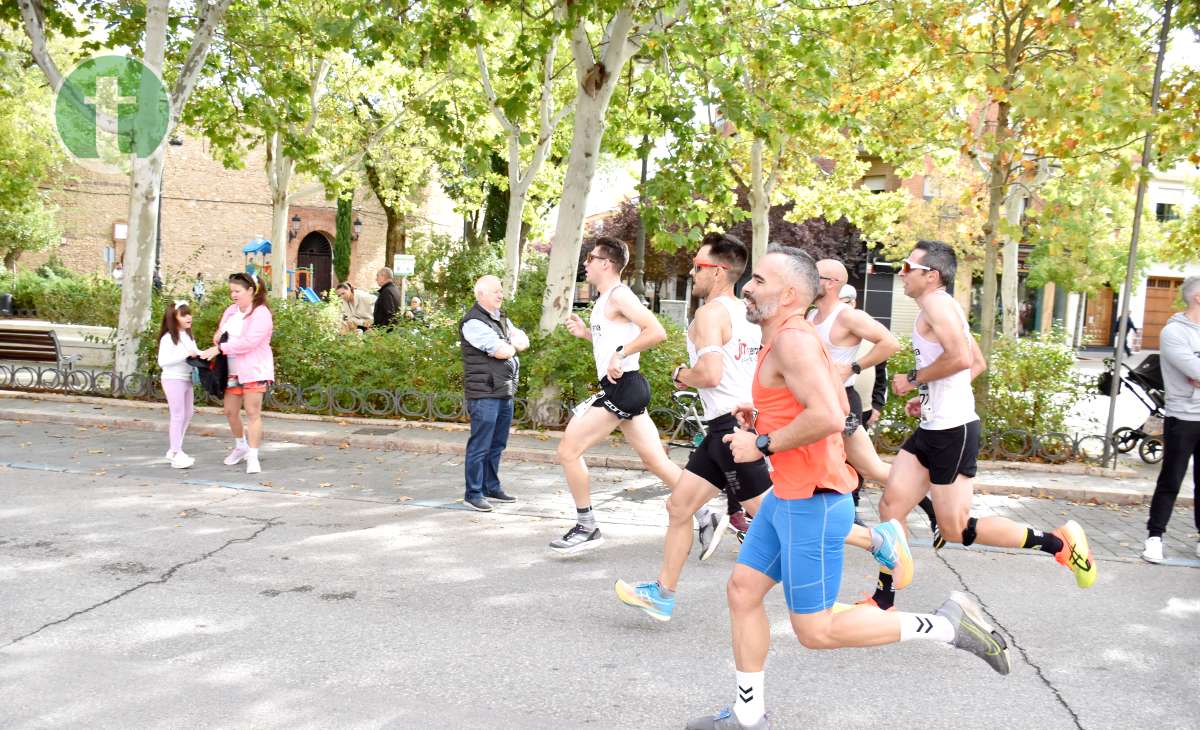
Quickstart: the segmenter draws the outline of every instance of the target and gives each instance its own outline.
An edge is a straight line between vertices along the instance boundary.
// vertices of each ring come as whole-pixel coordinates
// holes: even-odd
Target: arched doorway
[[[318,294],[322,294],[332,288],[332,250],[330,242],[322,233],[314,231],[308,234],[300,243],[297,256],[298,267],[306,268],[312,265],[313,271],[313,288]]]

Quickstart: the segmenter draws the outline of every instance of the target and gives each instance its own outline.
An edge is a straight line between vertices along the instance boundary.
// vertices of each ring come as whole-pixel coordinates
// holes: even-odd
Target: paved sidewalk
[[[304,444],[458,455],[464,453],[469,427],[464,424],[268,413],[264,417],[265,440]],[[1108,470],[1077,464],[1049,465],[983,461],[976,482],[976,493],[1063,499],[1106,504],[1147,505],[1154,489],[1154,472],[1124,468]],[[164,403],[0,391],[0,420],[25,421],[166,432],[169,414]],[[514,431],[504,459],[542,463],[558,463],[555,451],[560,432]],[[641,470],[641,462],[616,436],[588,452],[586,459],[590,466]],[[229,435],[225,419],[218,408],[200,407],[189,430],[190,435],[223,437]],[[1185,479],[1177,507],[1189,510],[1193,499],[1190,479]],[[671,449],[671,457],[681,465],[687,460],[687,450]]]

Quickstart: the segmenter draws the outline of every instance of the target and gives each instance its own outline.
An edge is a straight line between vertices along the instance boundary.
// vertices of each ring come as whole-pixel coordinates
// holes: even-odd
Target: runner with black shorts
[[[632,585],[618,579],[615,588],[618,598],[628,605],[639,608],[655,619],[668,622],[674,609],[676,584],[692,545],[692,521],[698,510],[723,489],[730,500],[737,500],[753,516],[763,495],[772,486],[766,463],[735,464],[723,437],[733,432],[737,423],[731,412],[736,406],[749,400],[751,382],[761,338],[760,328],[746,320],[745,303],[734,297],[734,288],[747,263],[747,251],[743,243],[734,237],[713,232],[705,237],[691,267],[692,293],[706,302],[696,312],[686,334],[690,366],[677,368],[674,377],[678,389],[697,388],[702,405],[706,436],[693,453],[667,501],[669,520],[661,569],[657,580]],[[709,546],[702,545],[702,550],[712,549],[721,536],[718,530]]]
[[[916,389],[919,394],[907,402],[908,415],[921,418],[919,427],[901,448],[891,466],[891,472],[879,506],[881,520],[894,519],[902,521],[927,493],[931,496],[941,538],[967,546],[977,543],[1001,547],[1037,549],[1049,554],[1074,573],[1078,587],[1087,588],[1096,580],[1096,567],[1083,529],[1073,520],[1052,531],[1042,532],[999,516],[970,517],[981,424],[975,410],[971,381],[986,369],[986,363],[972,335],[962,309],[946,289],[956,274],[956,254],[950,246],[936,241],[919,241],[900,271],[906,294],[916,300],[921,310],[914,324],[912,336],[917,368],[893,377],[893,391],[902,396]],[[895,605],[891,575],[881,571],[875,594],[866,601],[886,610]]]
[[[607,438],[618,426],[646,467],[669,487],[677,483],[681,470],[668,457],[660,440],[657,427],[646,412],[651,396],[647,381],[639,370],[639,354],[666,340],[666,332],[657,319],[619,279],[629,257],[626,244],[616,239],[601,236],[587,255],[585,267],[587,280],[600,291],[591,313],[590,328],[578,315],[571,313],[565,325],[576,337],[591,340],[600,391],[577,406],[557,450],[577,511],[577,523],[560,538],[550,543],[550,548],[561,554],[570,554],[597,547],[603,540],[591,506],[589,472],[582,458],[583,452]]]

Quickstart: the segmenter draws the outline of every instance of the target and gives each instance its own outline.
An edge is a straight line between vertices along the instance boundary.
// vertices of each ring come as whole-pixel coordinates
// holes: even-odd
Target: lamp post
[[[289,241],[294,239],[298,234],[302,218],[297,214],[290,219],[290,224],[288,234]]]
[[[363,223],[362,225],[362,220],[356,217],[352,224],[352,230],[351,241],[357,241],[359,237]]]
[[[160,175],[156,221],[155,264],[153,269],[158,270],[161,268],[161,238],[162,216],[162,205],[165,183],[165,160],[164,167]],[[181,138],[177,136],[171,136],[168,141],[169,146],[182,146],[183,142]]]

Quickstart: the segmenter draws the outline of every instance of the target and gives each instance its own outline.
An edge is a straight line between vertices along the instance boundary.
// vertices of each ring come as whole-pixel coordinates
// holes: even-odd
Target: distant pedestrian
[[[168,402],[170,418],[169,433],[169,448],[164,456],[172,467],[178,469],[188,468],[194,464],[194,459],[182,450],[184,436],[194,412],[194,400],[192,368],[186,361],[188,357],[198,356],[200,353],[191,333],[192,315],[187,301],[177,300],[167,305],[161,324],[158,351],[158,364],[161,369],[161,383]]]
[[[227,355],[229,374],[224,399],[224,411],[235,439],[234,448],[224,460],[225,465],[235,465],[244,460],[247,474],[261,473],[259,453],[262,437],[261,411],[264,395],[275,378],[273,358],[270,342],[273,332],[273,318],[267,303],[267,288],[256,275],[238,272],[229,276],[230,293],[233,303],[224,312],[213,340],[214,346],[204,351],[201,357],[210,358],[219,352]],[[247,420],[244,428],[239,414],[244,407]]]
[[[423,306],[422,300],[415,296],[410,298],[409,307],[405,313],[405,317],[423,324],[426,320],[426,312]]]
[[[399,288],[395,285],[392,270],[386,266],[377,271],[376,282],[380,287],[373,311],[373,327],[386,327],[391,325],[395,317],[403,308],[403,302]]]
[[[510,321],[501,309],[503,290],[501,282],[496,276],[480,277],[474,288],[476,304],[467,311],[460,322],[460,346],[463,359],[465,396],[471,425],[471,434],[466,447],[464,504],[478,511],[492,511],[490,500],[507,503],[517,501],[501,487],[498,475],[500,458],[507,445],[519,372],[517,353],[529,347],[528,337]]]
[[[1160,362],[1165,390],[1165,412],[1163,436],[1164,455],[1152,500],[1147,528],[1148,535],[1142,557],[1149,562],[1160,562],[1164,559],[1162,538],[1166,531],[1183,478],[1191,460],[1195,493],[1194,518],[1196,528],[1200,531],[1200,276],[1190,276],[1184,280],[1180,290],[1187,309],[1171,317],[1160,333]],[[1196,556],[1200,558],[1200,542],[1196,548]]]
[[[198,272],[192,287],[192,292],[193,298],[197,304],[202,303],[206,294],[206,285],[204,280],[204,276],[202,272]]]
[[[1141,351],[1141,341],[1140,330],[1135,324],[1131,315],[1127,315],[1126,322],[1126,332],[1122,344],[1126,358],[1131,357],[1134,352],[1130,345],[1130,339],[1134,340],[1137,351]]]
[[[360,289],[356,289],[349,281],[338,283],[336,291],[341,301],[340,310],[342,321],[342,333],[347,334],[356,331],[365,331],[373,325],[373,311],[377,298],[369,293]]]
[[[123,286],[124,270],[122,262],[117,262],[114,267],[111,273],[111,276],[114,282],[119,287]]]

